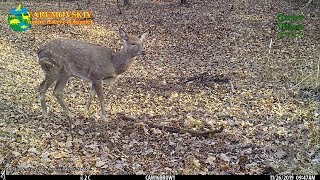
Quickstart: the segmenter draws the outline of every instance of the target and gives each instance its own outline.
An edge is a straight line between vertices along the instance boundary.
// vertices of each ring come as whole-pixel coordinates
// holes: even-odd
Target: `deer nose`
[[[141,51],[141,55],[146,55],[146,52],[145,51]]]

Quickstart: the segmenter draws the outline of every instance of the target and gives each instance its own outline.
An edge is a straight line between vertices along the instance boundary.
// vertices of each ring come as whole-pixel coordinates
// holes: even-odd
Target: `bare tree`
[[[313,0],[309,0],[305,6],[304,7],[304,8],[308,8],[308,7],[312,1]]]
[[[124,0],[124,4],[125,6],[130,5],[130,1],[128,0]]]
[[[187,0],[181,0],[180,3],[181,4],[187,4]]]
[[[130,1],[128,0],[123,0],[123,5],[129,7],[127,6],[131,5]],[[119,10],[119,14],[123,14],[122,13],[120,6],[119,0],[117,0],[117,6]]]

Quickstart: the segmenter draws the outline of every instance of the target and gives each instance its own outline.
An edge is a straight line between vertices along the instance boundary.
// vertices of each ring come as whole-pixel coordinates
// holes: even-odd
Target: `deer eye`
[[[137,44],[131,43],[132,46],[135,46]]]

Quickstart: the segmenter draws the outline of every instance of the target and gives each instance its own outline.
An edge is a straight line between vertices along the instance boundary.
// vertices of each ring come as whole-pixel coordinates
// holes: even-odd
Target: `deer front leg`
[[[106,121],[106,114],[104,108],[104,101],[103,94],[102,85],[102,81],[97,81],[99,82],[95,82],[94,81],[93,86],[97,94],[98,98],[100,102],[101,116],[102,120]]]
[[[39,93],[41,106],[42,116],[45,118],[49,117],[48,116],[47,112],[47,108],[45,100],[45,94],[48,89],[58,78],[58,76],[50,75],[46,75],[45,80],[40,84],[39,89]]]
[[[90,89],[89,96],[86,103],[84,110],[85,115],[87,116],[88,114],[89,109],[93,98],[94,97],[94,93],[95,91],[94,90],[93,83],[90,84]]]
[[[65,103],[65,101],[63,99],[63,90],[67,83],[69,77],[67,75],[63,74],[58,80],[55,87],[54,91],[54,95],[55,95],[57,99],[59,104],[60,104],[63,109],[64,113],[70,117],[72,117],[72,115]]]

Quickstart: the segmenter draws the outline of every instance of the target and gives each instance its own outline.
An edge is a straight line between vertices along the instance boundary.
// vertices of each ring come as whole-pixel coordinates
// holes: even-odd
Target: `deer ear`
[[[119,34],[122,39],[127,40],[128,38],[126,32],[121,28],[119,28]]]
[[[148,36],[149,33],[147,32],[145,33],[143,33],[140,38],[141,41],[145,40]]]

